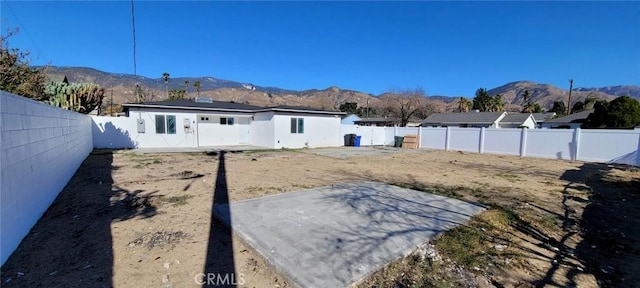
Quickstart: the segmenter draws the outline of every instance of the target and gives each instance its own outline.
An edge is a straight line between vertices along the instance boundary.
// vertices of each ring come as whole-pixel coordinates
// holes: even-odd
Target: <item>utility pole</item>
[[[366,103],[366,118],[369,118],[369,98],[367,98]]]
[[[569,80],[570,84],[570,87],[568,100],[567,111],[567,115],[570,115],[572,111],[571,99],[572,89],[573,79],[571,79]]]
[[[110,100],[110,116],[113,116],[113,89],[111,89]]]

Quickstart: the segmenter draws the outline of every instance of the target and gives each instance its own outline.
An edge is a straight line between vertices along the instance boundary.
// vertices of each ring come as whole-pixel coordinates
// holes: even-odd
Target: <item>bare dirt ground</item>
[[[243,287],[286,287],[290,286],[265,261],[212,217],[213,195],[223,190],[231,202],[235,201],[353,180],[374,180],[453,197],[485,205],[490,208],[468,224],[447,232],[430,244],[430,251],[400,259],[362,283],[361,287],[598,287],[637,287],[640,282],[640,217],[640,173],[636,168],[579,162],[425,150],[416,152],[341,159],[313,154],[313,150],[228,153],[223,155],[187,154],[138,155],[129,151],[97,151],[90,155],[67,186],[2,268],[1,286],[9,287],[202,287],[202,274],[236,272],[234,282]]]

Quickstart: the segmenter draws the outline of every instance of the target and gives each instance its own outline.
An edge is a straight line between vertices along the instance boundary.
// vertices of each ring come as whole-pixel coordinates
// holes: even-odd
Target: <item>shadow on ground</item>
[[[63,190],[21,243],[17,249],[2,267],[2,287],[113,287],[113,258],[111,222],[124,221],[137,217],[153,217],[158,212],[153,203],[154,193],[141,190],[129,191],[113,185],[112,171],[119,168],[113,165],[113,150],[96,150],[89,155]]]
[[[575,251],[576,256],[587,267],[587,271],[595,275],[601,287],[636,287],[640,281],[640,217],[640,168],[625,165],[594,163],[585,163],[577,170],[569,170],[561,178],[570,182],[566,189],[589,189],[590,191],[586,206],[579,224],[583,239]],[[565,201],[584,201],[577,199],[568,199],[565,195]],[[629,178],[629,172],[634,176]]]
[[[229,208],[229,199],[226,172],[225,155],[225,151],[207,153],[210,156],[218,156],[218,164],[214,195],[211,208],[211,213],[209,234],[206,259],[202,282],[204,287],[234,287],[243,281],[235,272],[235,264],[233,252],[233,246],[231,225],[227,226],[223,225],[215,216],[214,209],[218,205],[225,215],[231,215]]]

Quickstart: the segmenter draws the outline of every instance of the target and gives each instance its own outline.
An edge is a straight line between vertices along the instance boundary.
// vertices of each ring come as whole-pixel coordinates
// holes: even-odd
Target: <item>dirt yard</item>
[[[398,261],[361,283],[361,287],[598,287],[637,287],[640,282],[640,217],[640,172],[635,168],[578,162],[426,150],[348,158],[338,158],[316,155],[313,150],[244,152],[209,155],[197,153],[183,154],[139,155],[129,151],[97,151],[90,155],[64,190],[2,268],[2,287],[202,287],[202,274],[235,272],[233,281],[242,287],[286,287],[290,286],[263,259],[212,218],[213,195],[223,190],[231,202],[235,201],[353,180],[374,180],[453,197],[485,205],[489,209],[473,219],[470,223],[443,234],[429,245],[430,249]]]

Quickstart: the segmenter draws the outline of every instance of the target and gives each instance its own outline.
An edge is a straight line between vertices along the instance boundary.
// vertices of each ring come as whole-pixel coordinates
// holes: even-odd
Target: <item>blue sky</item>
[[[423,87],[428,95],[471,96],[478,87],[494,88],[512,81],[529,80],[568,89],[568,79],[573,78],[576,87],[596,87],[616,85],[640,85],[640,2],[285,2],[135,1],[137,49],[137,71],[139,75],[156,78],[166,71],[173,77],[208,76],[260,85],[299,90],[334,86],[376,94],[392,89]],[[20,33],[9,40],[10,46],[31,52],[34,65],[84,66],[112,72],[133,74],[131,1],[22,2],[2,0],[1,5],[1,26],[4,34],[7,28],[20,27]]]

